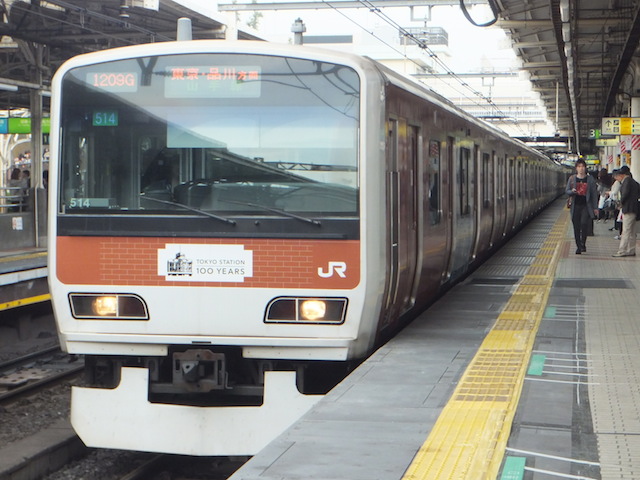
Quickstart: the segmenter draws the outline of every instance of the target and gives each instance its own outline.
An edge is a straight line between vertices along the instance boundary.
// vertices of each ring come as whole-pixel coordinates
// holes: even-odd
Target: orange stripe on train
[[[63,284],[94,285],[194,286],[250,287],[257,288],[291,288],[354,289],[360,283],[360,242],[356,240],[252,239],[153,238],[141,237],[57,237],[57,277]],[[183,261],[192,263],[182,270],[164,267],[172,254],[183,251],[187,253]],[[237,269],[233,266],[242,262],[234,257],[221,265],[216,259],[220,257],[220,252],[240,252],[250,268]],[[229,275],[230,281],[209,281],[208,278],[220,279],[220,275]],[[207,273],[214,275],[207,278]]]

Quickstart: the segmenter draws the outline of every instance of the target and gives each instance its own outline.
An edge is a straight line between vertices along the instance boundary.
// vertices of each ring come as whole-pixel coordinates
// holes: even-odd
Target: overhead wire
[[[486,96],[472,87],[457,74],[449,68],[447,64],[438,57],[436,53],[431,50],[426,42],[417,38],[387,15],[379,11],[378,16],[384,15],[383,19],[399,30],[403,35],[408,36],[421,48],[428,52],[430,56],[434,56],[434,59],[448,75],[489,105],[497,115],[504,118],[508,118],[507,114],[500,109],[491,98]],[[528,136],[527,132],[522,127],[519,123],[516,123],[517,128],[522,134],[522,136]],[[371,3],[367,0],[360,0],[360,3]],[[492,5],[493,12],[497,15],[497,12]],[[468,99],[470,97],[464,97]]]
[[[359,23],[352,18],[348,16],[338,8],[326,0],[321,0],[327,5],[338,13],[376,39],[386,46],[417,66],[423,68],[420,64],[414,60],[408,57],[405,53],[398,49],[393,45],[387,42],[382,38]],[[470,101],[479,107],[484,108],[484,104],[471,97],[467,96],[464,92],[451,86],[452,89],[458,93],[462,97]],[[460,82],[462,85],[470,88],[466,82]],[[437,57],[435,53],[431,52],[430,55]],[[408,33],[409,37],[414,35]],[[447,73],[453,74],[453,71]]]
[[[465,99],[479,107],[484,108],[488,105],[497,115],[505,118],[509,118],[507,114],[501,110],[493,100],[475,89],[451,69],[429,46],[425,41],[418,38],[399,24],[371,2],[367,0],[358,0],[361,4],[388,24],[399,31],[399,33],[413,42],[420,48],[426,52],[429,56],[450,78],[454,80],[462,87],[473,94],[473,98],[450,85],[448,86],[461,95]],[[420,64],[370,31],[353,19],[346,15],[328,0],[321,1],[339,13],[360,28],[374,37],[409,61],[422,68]],[[517,128],[522,134],[522,136],[529,136],[519,123],[516,123]],[[425,75],[435,74],[431,72],[426,72]],[[477,101],[478,98],[485,103]]]

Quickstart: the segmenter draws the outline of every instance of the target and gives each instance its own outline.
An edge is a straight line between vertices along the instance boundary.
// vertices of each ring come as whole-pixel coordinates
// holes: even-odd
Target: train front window
[[[259,55],[186,54],[133,59],[75,68],[64,76],[61,100],[61,131],[59,212],[63,215],[91,214],[102,215],[194,215],[194,210],[233,217],[257,215],[264,216],[302,215],[308,217],[352,217],[358,214],[359,77],[350,67],[316,61]]]

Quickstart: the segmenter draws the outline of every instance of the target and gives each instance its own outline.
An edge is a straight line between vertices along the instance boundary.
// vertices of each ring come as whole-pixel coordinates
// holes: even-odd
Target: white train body
[[[551,161],[462,113],[426,89],[387,70],[369,59],[329,51],[251,42],[192,41],[135,46],[76,57],[59,68],[53,84],[49,230],[50,286],[61,342],[68,352],[85,355],[90,385],[72,389],[72,424],[88,446],[200,455],[253,455],[304,413],[352,366],[367,356],[383,337],[431,302],[561,191],[565,174]]]

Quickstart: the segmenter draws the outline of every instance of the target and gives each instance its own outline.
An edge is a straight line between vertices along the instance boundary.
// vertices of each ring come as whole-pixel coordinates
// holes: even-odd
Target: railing
[[[44,248],[47,243],[47,190],[39,187],[25,189],[21,187],[0,187],[0,252],[13,251],[35,248]]]
[[[0,213],[22,212],[26,210],[27,205],[28,193],[21,187],[0,187]]]

